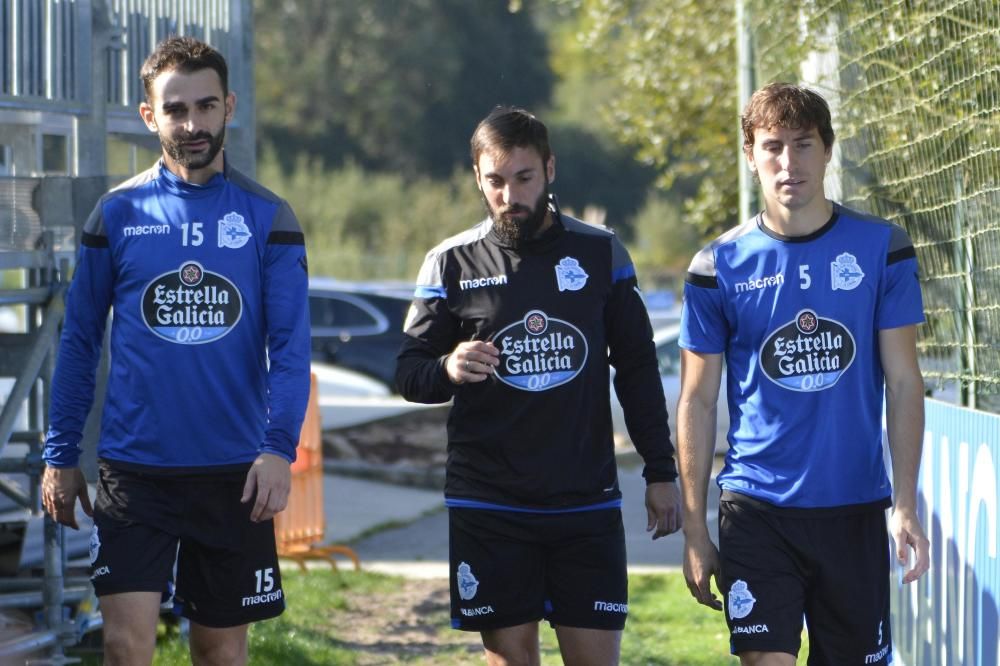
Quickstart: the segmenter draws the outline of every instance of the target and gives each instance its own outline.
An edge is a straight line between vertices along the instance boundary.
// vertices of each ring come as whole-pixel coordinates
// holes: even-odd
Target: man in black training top
[[[656,539],[680,528],[679,495],[672,446],[649,321],[629,255],[612,232],[563,215],[547,189],[555,176],[555,159],[549,148],[546,126],[523,109],[498,107],[478,125],[471,139],[472,166],[490,218],[430,250],[420,273],[398,361],[397,386],[406,399],[430,404],[454,400],[448,423],[448,456],[445,494],[449,515],[452,626],[481,633],[488,664],[539,664],[538,621],[546,618],[555,628],[565,663],[616,665],[627,611],[626,557],[610,415],[609,366],[616,367],[615,382],[632,440],[645,461],[647,528]]]

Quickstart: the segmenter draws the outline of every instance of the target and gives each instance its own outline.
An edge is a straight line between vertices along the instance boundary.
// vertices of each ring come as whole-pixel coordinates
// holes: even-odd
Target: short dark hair
[[[750,151],[754,144],[754,131],[758,128],[767,129],[777,127],[808,130],[815,126],[827,150],[834,144],[835,134],[832,126],[830,110],[824,98],[816,92],[805,87],[783,82],[774,82],[756,91],[747,103],[741,118],[744,151]]]
[[[546,126],[536,116],[521,108],[506,106],[497,106],[477,125],[470,142],[473,165],[478,167],[480,155],[484,152],[496,150],[503,154],[511,152],[515,147],[532,147],[540,154],[544,165],[548,163],[551,153]]]
[[[228,69],[225,59],[216,49],[201,41],[189,36],[172,36],[160,42],[142,65],[140,76],[144,86],[147,102],[151,101],[154,80],[164,71],[176,70],[187,73],[198,71],[204,69],[212,69],[217,72],[225,95],[228,95]]]

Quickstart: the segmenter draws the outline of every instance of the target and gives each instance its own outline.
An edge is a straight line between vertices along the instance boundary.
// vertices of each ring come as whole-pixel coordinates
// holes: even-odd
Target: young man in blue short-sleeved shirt
[[[682,319],[682,387],[678,410],[678,449],[684,508],[685,575],[693,597],[716,610],[723,607],[708,584],[713,575],[724,597],[732,650],[744,664],[794,666],[804,617],[809,631],[810,665],[888,664],[892,658],[889,625],[889,553],[884,509],[893,507],[889,524],[900,562],[907,562],[911,548],[916,557],[903,582],[914,581],[928,569],[928,543],[916,512],[916,487],[923,432],[923,386],[916,355],[916,325],[923,320],[916,254],[903,228],[827,200],[822,183],[834,140],[829,108],[816,92],[790,84],[772,84],[754,93],[743,114],[744,151],[764,193],[764,211],[716,239],[693,258],[686,281]],[[714,412],[724,364],[730,416],[729,451],[717,480],[721,490],[718,551],[711,540],[706,522],[706,498],[713,454]],[[892,465],[891,485],[883,463],[882,432],[883,393]]]

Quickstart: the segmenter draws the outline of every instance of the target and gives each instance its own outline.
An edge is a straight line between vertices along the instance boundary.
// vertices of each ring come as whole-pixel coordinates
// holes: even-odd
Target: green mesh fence
[[[821,90],[832,103],[839,146],[840,197],[847,205],[880,215],[903,225],[914,240],[920,262],[927,322],[920,329],[921,366],[929,386],[960,403],[989,411],[1000,412],[1000,1],[816,1],[799,4],[748,2],[757,84],[779,79],[800,81]]]

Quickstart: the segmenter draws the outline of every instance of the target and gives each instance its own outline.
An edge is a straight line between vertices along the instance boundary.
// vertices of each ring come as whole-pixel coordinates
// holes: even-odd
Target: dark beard
[[[224,145],[225,133],[225,125],[216,136],[206,131],[180,137],[176,140],[160,135],[160,142],[164,152],[178,164],[186,169],[200,169],[210,165]],[[186,152],[182,144],[189,141],[207,139],[209,143],[208,150],[203,153],[191,155]]]
[[[534,208],[530,210],[525,206],[517,204],[498,211],[494,211],[484,195],[483,199],[490,217],[493,221],[493,228],[495,233],[504,244],[516,247],[535,236],[544,222],[548,211],[548,184],[534,204]],[[524,211],[530,213],[525,217],[521,219],[509,217],[509,213]]]

